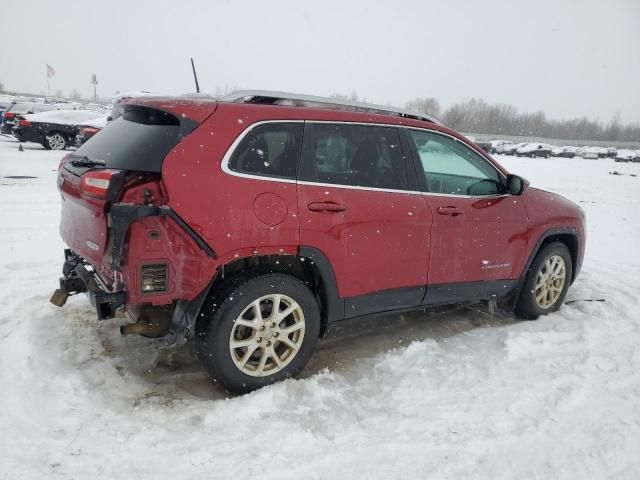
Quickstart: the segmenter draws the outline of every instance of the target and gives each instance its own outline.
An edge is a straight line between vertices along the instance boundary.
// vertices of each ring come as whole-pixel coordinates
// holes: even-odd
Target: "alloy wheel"
[[[64,138],[58,133],[52,135],[47,137],[47,139],[48,143],[52,150],[61,150],[65,148],[66,146],[66,142]]]
[[[300,349],[303,342],[305,329],[305,319],[302,309],[298,303],[289,296],[282,294],[270,294],[257,299],[247,306],[237,318],[234,323],[229,340],[229,347],[232,359],[237,368],[246,375],[261,377],[272,375],[282,370],[294,359]]]
[[[535,299],[538,306],[543,309],[547,309],[553,306],[560,296],[563,290],[566,280],[566,267],[564,259],[559,255],[552,255],[542,265],[537,274],[534,288],[535,292]]]

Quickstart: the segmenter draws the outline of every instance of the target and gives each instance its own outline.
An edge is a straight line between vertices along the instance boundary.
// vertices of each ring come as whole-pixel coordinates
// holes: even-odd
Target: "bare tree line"
[[[414,99],[406,104],[406,108],[429,114],[441,119],[446,125],[456,130],[465,132],[499,135],[533,136],[559,139],[619,141],[640,141],[640,123],[622,124],[620,112],[616,112],[608,123],[592,120],[586,117],[562,120],[547,119],[543,111],[532,113],[520,113],[515,106],[504,104],[489,104],[481,99],[471,98],[457,103],[443,111],[438,100],[431,97]]]

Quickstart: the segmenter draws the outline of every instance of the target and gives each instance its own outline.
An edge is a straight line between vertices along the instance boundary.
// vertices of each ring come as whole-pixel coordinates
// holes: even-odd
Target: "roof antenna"
[[[195,83],[196,87],[196,92],[200,94],[200,90],[196,72],[193,58],[191,56],[191,62],[194,78]]]

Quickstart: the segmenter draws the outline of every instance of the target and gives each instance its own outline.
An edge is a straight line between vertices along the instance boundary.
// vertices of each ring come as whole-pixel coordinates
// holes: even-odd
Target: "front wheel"
[[[244,393],[296,375],[302,370],[315,350],[320,330],[320,311],[314,295],[301,280],[289,275],[274,273],[236,279],[212,294],[201,315],[196,334],[196,348],[204,367],[212,378],[234,393]]]
[[[566,296],[572,276],[572,260],[571,255],[566,245],[560,242],[553,242],[540,251],[537,255],[529,269],[515,308],[516,315],[522,318],[531,320],[555,311],[559,309]]]

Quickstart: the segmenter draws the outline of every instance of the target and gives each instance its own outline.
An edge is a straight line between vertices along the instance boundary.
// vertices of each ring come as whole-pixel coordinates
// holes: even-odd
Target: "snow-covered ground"
[[[585,208],[588,218],[588,249],[582,273],[566,300],[606,300],[602,302],[578,301],[537,322],[517,322],[505,313],[491,320],[484,309],[443,310],[348,324],[322,342],[303,379],[286,381],[242,397],[229,398],[206,378],[188,345],[180,350],[155,350],[142,339],[118,336],[119,320],[98,323],[85,297],[72,297],[62,310],[47,302],[60,274],[63,245],[58,235],[59,198],[54,184],[60,152],[44,151],[39,145],[27,144],[23,153],[8,136],[0,139],[0,479],[73,478],[77,479],[288,478],[391,479],[395,478],[570,479],[640,479],[640,175],[640,164],[615,164],[610,160],[499,158],[509,169],[530,179],[533,184],[567,196]]]

